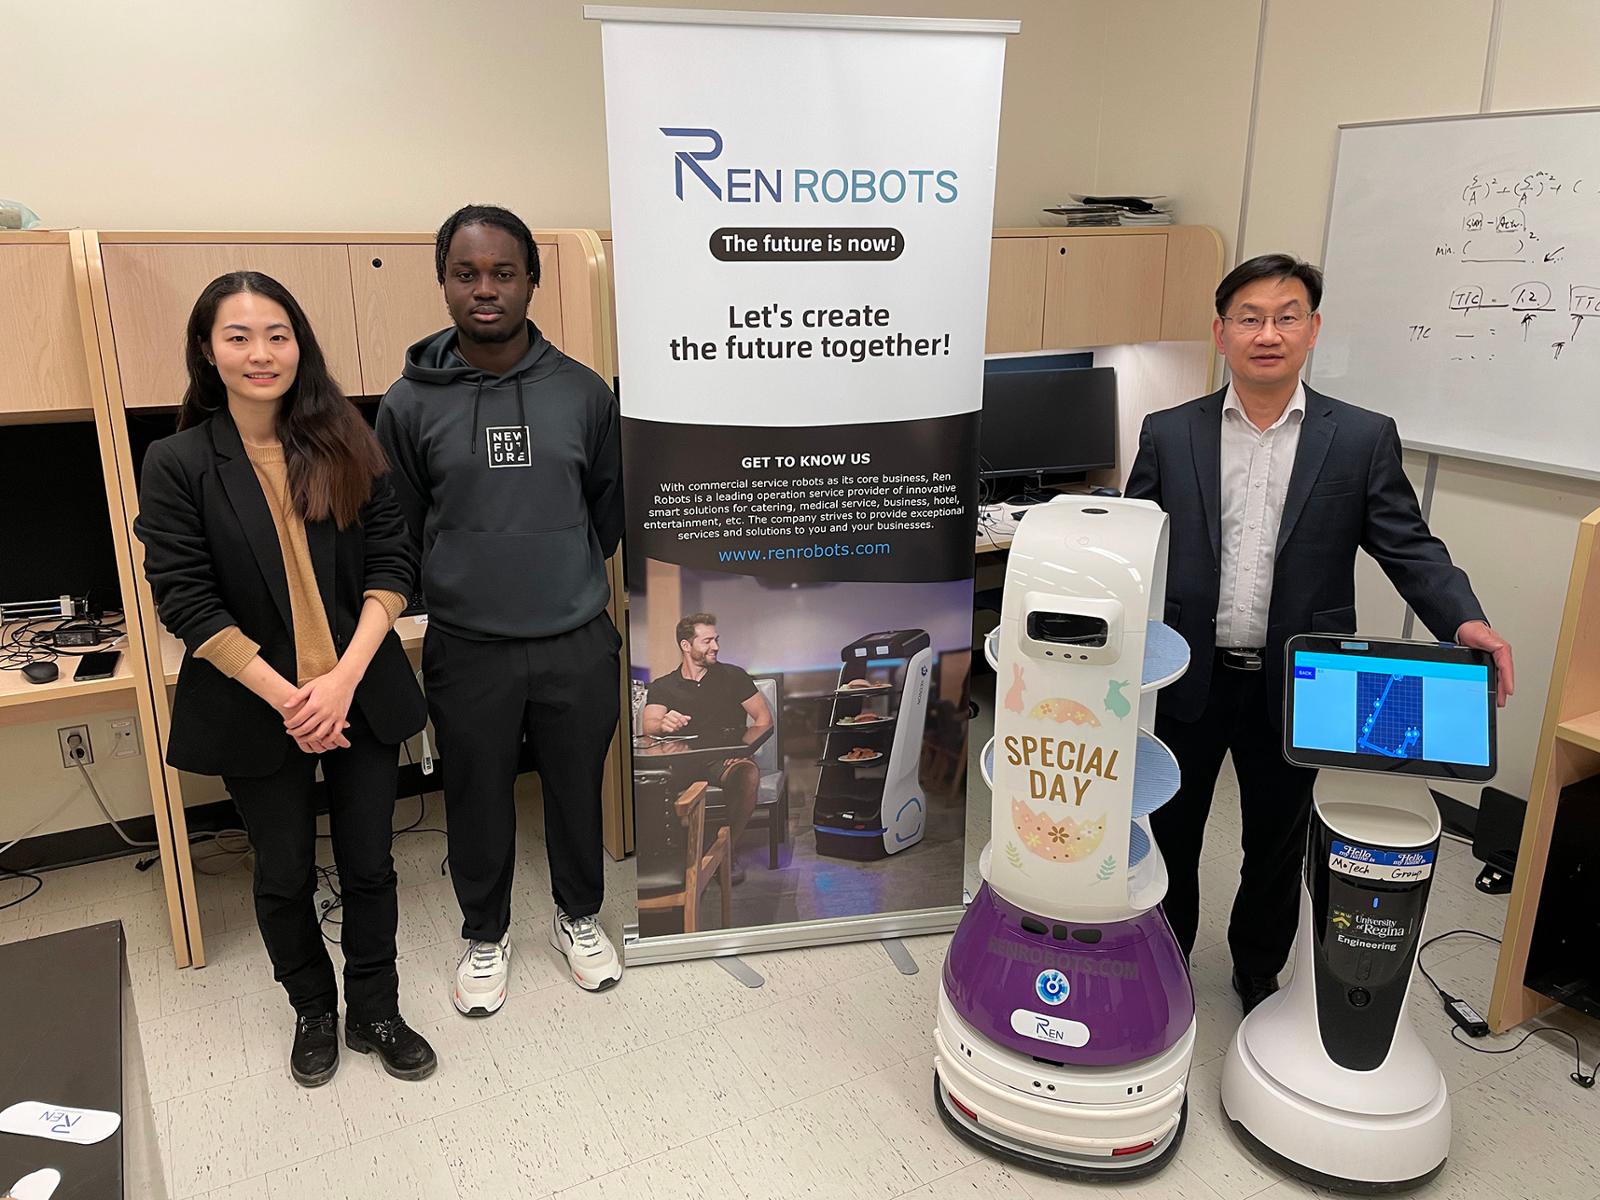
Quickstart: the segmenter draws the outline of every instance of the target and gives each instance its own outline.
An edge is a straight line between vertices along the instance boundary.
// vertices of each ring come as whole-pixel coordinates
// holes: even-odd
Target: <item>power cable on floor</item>
[[[1573,1039],[1575,1068],[1569,1076],[1571,1082],[1584,1089],[1593,1089],[1600,1070],[1600,1060],[1586,1074],[1581,1059],[1581,1042],[1574,1032],[1555,1026],[1541,1024],[1527,1030],[1519,1040],[1509,1047],[1493,1048],[1474,1046],[1459,1035],[1465,1032],[1469,1038],[1481,1038],[1489,1035],[1489,1025],[1466,1001],[1442,988],[1427,969],[1422,955],[1432,944],[1450,937],[1469,935],[1500,946],[1501,939],[1477,930],[1458,928],[1431,937],[1419,947],[1417,957],[1418,969],[1430,986],[1434,989],[1455,1027],[1451,1031],[1452,1040],[1477,1053],[1500,1055],[1514,1052],[1536,1034],[1543,1032],[1555,1033]]]

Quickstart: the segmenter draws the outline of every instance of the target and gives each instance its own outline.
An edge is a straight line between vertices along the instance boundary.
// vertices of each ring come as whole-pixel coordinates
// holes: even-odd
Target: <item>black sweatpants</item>
[[[619,717],[619,634],[604,612],[571,632],[544,638],[472,640],[428,626],[423,655],[425,689],[444,764],[450,868],[463,918],[463,938],[496,941],[508,930],[516,848],[514,790],[520,747],[525,735],[532,746],[542,784],[547,849],[554,902],[574,918],[597,913],[603,900],[603,847],[600,797],[605,758]]]
[[[378,741],[354,706],[345,735],[351,746],[316,755],[304,753],[291,739],[282,765],[272,776],[252,778],[224,776],[224,781],[242,817],[255,853],[254,898],[258,925],[277,978],[299,1016],[337,1011],[338,995],[334,970],[314,907],[316,830],[315,770],[320,760],[326,784],[332,842],[341,898],[339,935],[345,959],[345,999],[348,1019],[362,1024],[398,1014],[396,877],[390,851],[398,769],[398,746]]]
[[[1305,840],[1316,771],[1289,764],[1282,755],[1282,679],[1263,670],[1245,671],[1228,666],[1218,651],[1207,706],[1198,721],[1184,722],[1157,714],[1156,733],[1176,755],[1183,776],[1179,794],[1151,816],[1153,830],[1171,878],[1163,907],[1186,956],[1192,951],[1199,923],[1199,862],[1215,784],[1225,754],[1231,750],[1240,790],[1243,858],[1239,887],[1229,922],[1228,940],[1236,970],[1257,977],[1277,976],[1286,962],[1295,937]]]

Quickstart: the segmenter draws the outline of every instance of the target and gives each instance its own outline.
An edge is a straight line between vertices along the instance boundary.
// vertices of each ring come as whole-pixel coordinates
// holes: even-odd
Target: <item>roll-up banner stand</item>
[[[983,352],[1004,41],[1017,22],[585,7],[602,24],[625,478],[638,918],[624,940],[633,964],[950,929],[961,915],[966,814],[965,769]]]

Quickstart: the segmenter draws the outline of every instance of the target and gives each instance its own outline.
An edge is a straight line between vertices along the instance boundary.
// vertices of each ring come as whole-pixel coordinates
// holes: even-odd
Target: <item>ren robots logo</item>
[[[720,161],[725,147],[723,135],[713,128],[672,126],[659,128],[674,146],[673,185],[677,200],[685,201],[688,193],[727,204],[791,204],[832,205],[877,203],[900,204],[952,204],[959,198],[958,172],[953,168],[916,164],[873,167],[854,165],[728,165]]]

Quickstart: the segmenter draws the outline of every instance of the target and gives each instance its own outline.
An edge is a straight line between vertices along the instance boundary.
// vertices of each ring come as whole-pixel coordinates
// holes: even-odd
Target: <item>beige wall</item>
[[[120,820],[151,816],[150,792],[143,757],[111,758],[110,721],[137,719],[131,707],[125,712],[64,716],[52,721],[0,727],[0,763],[4,763],[4,782],[0,784],[0,846],[20,836],[64,803],[67,808],[34,832],[36,836],[104,823],[103,817],[80,770],[63,768],[57,727],[87,725],[95,763],[85,768],[113,815]]]
[[[1095,189],[1118,194],[1169,194],[1180,222],[1209,225],[1219,230],[1231,256],[1238,218],[1249,129],[1250,96],[1260,21],[1260,0],[1207,0],[1200,4],[1176,0],[1125,0],[1115,6],[1119,19],[1109,27],[1103,58],[1109,93],[1101,113]]]
[[[0,113],[8,114],[0,144],[0,195],[27,202],[51,225],[108,228],[407,230],[435,228],[447,213],[465,202],[505,203],[537,226],[609,227],[599,29],[581,18],[582,0],[490,0],[457,9],[429,0],[288,0],[248,7],[192,0],[133,5],[114,0],[54,4],[17,1],[0,16]],[[1025,32],[1009,42],[998,170],[997,223],[1033,224],[1040,207],[1086,185],[1093,174],[1107,5],[1074,0],[673,0],[675,6],[1020,18]]]

